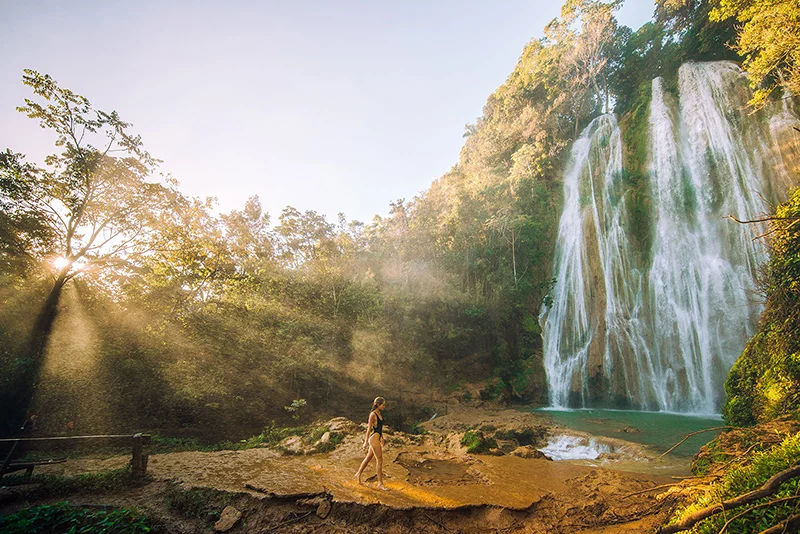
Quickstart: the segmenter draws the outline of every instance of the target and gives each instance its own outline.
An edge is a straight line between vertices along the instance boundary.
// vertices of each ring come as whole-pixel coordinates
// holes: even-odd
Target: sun
[[[61,257],[57,257],[53,262],[54,266],[58,269],[62,269],[67,267],[72,263],[67,258]]]

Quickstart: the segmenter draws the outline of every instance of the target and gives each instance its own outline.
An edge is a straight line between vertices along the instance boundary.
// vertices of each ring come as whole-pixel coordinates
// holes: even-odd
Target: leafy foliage
[[[43,505],[30,508],[11,514],[0,516],[0,529],[7,534],[27,534],[33,532],[41,533],[92,532],[112,532],[122,534],[139,534],[153,531],[152,527],[141,513],[134,509],[126,509],[94,510],[72,506],[67,502],[58,502],[51,505]]]
[[[795,95],[800,94],[800,5],[794,0],[715,0],[709,17],[711,21],[721,21],[734,18],[742,25],[736,39],[736,48],[739,54],[745,58],[743,66],[755,91],[751,104],[758,108],[766,105],[769,96],[778,88]]]
[[[462,446],[466,447],[468,453],[476,454],[488,452],[490,449],[497,448],[497,443],[495,439],[491,437],[485,437],[482,431],[467,430],[462,437],[461,442]]]
[[[800,189],[795,189],[788,201],[778,207],[771,223],[772,227],[769,238],[771,258],[763,274],[762,284],[766,292],[767,302],[758,330],[746,346],[744,351],[731,370],[725,385],[727,399],[723,409],[723,415],[729,424],[750,425],[786,414],[798,415],[800,403],[800,338],[797,334],[800,328],[800,223]]]
[[[82,433],[148,429],[204,440],[163,443],[164,447],[181,447],[257,434],[252,446],[278,438],[277,426],[259,435],[269,421],[293,426],[322,411],[360,417],[376,390],[422,387],[447,388],[464,381],[487,383],[482,395],[508,402],[544,403],[546,395],[539,313],[555,283],[551,270],[563,190],[560,178],[567,147],[583,126],[613,105],[625,130],[630,175],[624,177],[637,247],[648,250],[650,200],[644,186],[644,117],[650,97],[644,86],[655,75],[673,76],[681,60],[735,56],[725,45],[733,22],[710,23],[707,2],[665,0],[659,3],[660,19],[634,32],[613,18],[620,1],[569,0],[542,38],[529,42],[507,80],[487,99],[482,115],[467,130],[458,163],[416,198],[392,201],[388,215],[363,223],[286,206],[273,225],[255,196],[239,210],[217,215],[214,200],[182,196],[171,179],[156,176],[157,162],[116,112],[96,111],[86,98],[60,86],[47,75],[26,70],[23,80],[35,94],[19,109],[53,133],[57,153],[36,166],[10,150],[0,153],[0,402],[17,413],[3,416],[4,433],[16,431],[33,392],[41,432],[62,432],[68,420]],[[283,410],[297,398],[308,402],[305,409]],[[40,369],[46,346],[52,366]]]
[[[756,453],[753,457],[752,462],[745,466],[732,469],[703,496],[685,506],[676,513],[673,519],[678,520],[694,511],[757,489],[775,474],[800,463],[800,433],[785,438],[781,444],[765,452]],[[796,478],[785,482],[775,494],[755,502],[752,511],[729,524],[727,532],[738,533],[760,532],[779,523],[795,513],[796,502],[789,501],[759,508],[755,507],[778,499],[797,495],[800,485],[800,481]],[[696,527],[697,532],[713,534],[718,533],[726,521],[744,510],[736,509],[725,514],[721,514],[707,519]]]

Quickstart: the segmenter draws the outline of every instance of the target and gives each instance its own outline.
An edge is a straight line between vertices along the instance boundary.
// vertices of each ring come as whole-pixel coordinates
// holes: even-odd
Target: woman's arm
[[[368,443],[368,441],[370,434],[370,430],[375,426],[374,419],[377,417],[374,412],[370,412],[370,414],[368,418],[368,423],[366,432],[365,436],[364,445],[366,447]]]

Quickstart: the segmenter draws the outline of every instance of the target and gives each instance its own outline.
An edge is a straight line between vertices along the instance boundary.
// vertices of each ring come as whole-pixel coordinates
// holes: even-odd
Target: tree
[[[36,257],[51,249],[53,245],[54,234],[52,230],[25,201],[27,187],[23,179],[31,175],[34,169],[32,165],[23,161],[24,157],[7,150],[0,153],[0,272],[9,275],[13,273],[24,276],[37,264]]]
[[[280,225],[274,230],[278,238],[279,257],[283,260],[288,267],[298,268],[315,259],[318,255],[323,254],[325,249],[335,247],[333,236],[334,225],[328,223],[324,216],[314,211],[307,211],[303,213],[290,206],[286,206],[279,218]]]
[[[608,78],[607,67],[617,25],[613,12],[621,6],[621,0],[613,0],[607,3],[600,0],[568,0],[562,8],[560,19],[553,20],[546,28],[546,35],[560,50],[561,75],[570,82],[571,90],[575,91],[573,108],[576,116],[576,138],[581,109],[579,104],[582,100],[581,96],[593,90],[597,102],[604,112],[608,112],[609,104]]]
[[[230,214],[220,216],[224,224],[226,237],[236,266],[242,271],[252,273],[257,271],[274,260],[274,247],[269,230],[270,226],[269,214],[263,212],[258,196],[253,196],[247,200],[242,211],[233,210]]]
[[[59,86],[51,77],[26,69],[22,80],[39,99],[27,99],[19,110],[56,134],[55,144],[62,152],[45,157],[44,167],[22,163],[22,157],[7,151],[0,161],[0,205],[14,204],[12,216],[24,219],[34,218],[52,239],[33,249],[36,259],[52,269],[52,286],[31,332],[27,356],[33,362],[40,362],[57,310],[58,302],[65,284],[80,273],[117,264],[137,253],[141,238],[158,212],[168,208],[176,195],[169,187],[149,180],[158,162],[143,149],[140,137],[128,133],[130,124],[123,122],[115,110],[110,113],[94,109],[86,98]],[[30,368],[36,370],[38,364],[34,363]]]
[[[794,95],[800,94],[800,4],[795,0],[716,0],[714,9],[708,14],[711,21],[719,22],[733,17],[742,24],[737,33],[736,46],[737,52],[745,58],[743,66],[755,92],[750,104],[757,108],[763,107],[768,102],[768,98],[776,89],[780,88]]]

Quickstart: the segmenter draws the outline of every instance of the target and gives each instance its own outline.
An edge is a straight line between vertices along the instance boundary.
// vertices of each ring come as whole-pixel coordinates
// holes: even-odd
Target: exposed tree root
[[[791,517],[779,524],[764,530],[759,534],[782,534],[786,533],[795,532],[795,529],[800,529],[800,514],[792,516]]]
[[[792,496],[780,499],[779,499],[751,507],[744,511],[734,516],[727,521],[720,530],[718,534],[723,534],[727,529],[730,524],[734,521],[740,518],[754,510],[761,508],[767,507],[783,502],[799,499],[800,496]]]

